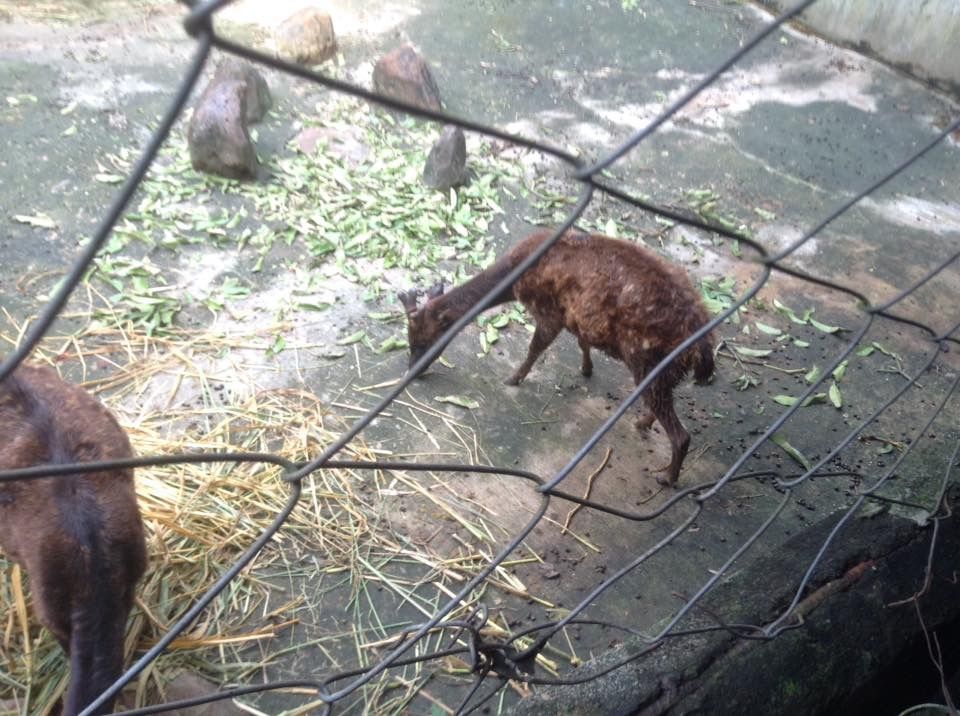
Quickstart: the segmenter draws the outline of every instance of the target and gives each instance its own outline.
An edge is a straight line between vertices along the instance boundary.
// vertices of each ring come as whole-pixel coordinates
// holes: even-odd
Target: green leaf
[[[350,335],[336,341],[336,345],[348,345],[356,343],[364,339],[366,336],[366,331],[362,329]]]
[[[838,409],[842,408],[843,403],[840,390],[835,382],[832,382],[829,391],[829,397],[832,404]]]
[[[285,338],[281,335],[277,335],[274,340],[272,344],[268,348],[266,353],[274,355],[281,353],[285,348]]]
[[[321,311],[329,309],[332,304],[330,303],[308,302],[305,301],[296,303],[298,309],[310,311]]]
[[[812,384],[818,380],[821,375],[821,371],[818,365],[814,365],[813,368],[804,375],[804,379],[808,384]]]
[[[754,207],[754,212],[762,219],[768,221],[772,221],[776,219],[776,215],[772,212],[770,212],[759,207]]]
[[[111,173],[102,172],[94,174],[93,178],[99,182],[109,184],[116,184],[121,183],[124,179],[124,175],[113,174]]]
[[[768,335],[776,336],[780,336],[783,332],[779,329],[775,327],[768,325],[758,321],[753,322],[759,331]]]
[[[757,349],[735,345],[733,347],[735,351],[741,355],[751,357],[764,357],[769,356],[773,351],[769,349]]]
[[[841,381],[845,373],[848,364],[848,360],[845,359],[833,370],[832,375],[835,381],[837,382]]]
[[[772,397],[772,399],[779,404],[789,407],[795,405],[799,400],[799,398],[781,394]],[[807,397],[801,404],[801,407],[805,407],[817,403],[824,402],[827,398],[827,393],[817,393]]]
[[[797,316],[797,315],[793,310],[781,303],[778,299],[774,298],[773,301],[774,308],[779,312],[788,317],[791,321],[800,325],[806,325],[806,321]]]
[[[899,360],[899,356],[895,353],[885,348],[877,342],[872,342],[872,346],[885,355]]]
[[[375,349],[375,353],[379,354],[383,354],[390,351],[407,348],[408,344],[405,339],[395,336],[391,336],[386,339]]]
[[[494,327],[498,329],[505,328],[509,324],[510,320],[510,315],[501,313],[494,316],[490,323]]]
[[[797,449],[790,444],[784,435],[778,433],[773,435],[770,439],[806,470],[810,470],[811,464],[807,458]]]
[[[844,330],[841,327],[824,324],[811,317],[808,318],[809,323],[820,331],[831,334],[836,333],[841,330]]]
[[[433,399],[438,402],[450,403],[466,409],[475,409],[479,407],[479,402],[461,395],[449,395],[445,396],[438,396]]]
[[[857,355],[863,357],[869,356],[871,354],[875,351],[875,346],[866,346],[857,351]]]
[[[37,214],[33,215],[14,215],[13,219],[18,222],[40,228],[54,229],[57,228],[56,222],[48,216],[44,214]]]
[[[798,398],[781,394],[772,397],[773,401],[785,406],[793,406],[798,402]]]
[[[793,345],[800,348],[807,348],[811,345],[809,342],[794,338]]]

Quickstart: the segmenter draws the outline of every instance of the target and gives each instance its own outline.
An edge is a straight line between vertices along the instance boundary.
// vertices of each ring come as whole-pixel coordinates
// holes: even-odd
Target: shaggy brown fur
[[[133,471],[127,469],[0,483],[0,547],[28,572],[33,600],[41,622],[51,630],[71,659],[71,681],[63,706],[63,715],[77,714],[122,674],[124,630],[133,603],[135,586],[146,568],[146,550],[143,529],[134,489]],[[108,410],[86,392],[62,381],[54,371],[45,367],[21,366],[0,385],[0,469],[126,458],[133,454],[127,437]],[[110,713],[111,702],[95,713]]]
[[[537,323],[526,359],[506,383],[515,386],[526,376],[536,360],[565,327],[577,338],[582,352],[582,374],[592,375],[591,346],[627,364],[637,384],[680,343],[709,321],[700,296],[683,270],[640,245],[603,236],[569,232],[510,288],[497,296],[494,305],[514,300],[522,302]],[[428,301],[418,309],[414,290],[399,294],[407,313],[411,367],[456,320],[552,234],[539,229],[474,278],[444,294],[441,286],[428,293]],[[666,469],[668,484],[675,484],[691,439],[674,411],[672,395],[674,388],[691,370],[699,384],[708,381],[714,370],[713,342],[709,334],[683,353],[664,370],[643,394],[651,414],[637,420],[640,429],[648,429],[656,418],[671,440],[672,458]]]

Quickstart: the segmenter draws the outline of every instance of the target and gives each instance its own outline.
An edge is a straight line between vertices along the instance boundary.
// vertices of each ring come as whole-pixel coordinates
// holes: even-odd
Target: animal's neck
[[[515,264],[513,258],[508,254],[466,282],[433,299],[431,308],[439,312],[443,311],[450,315],[458,318],[464,314],[512,270]],[[499,293],[494,299],[490,306],[500,305],[514,300],[512,286]]]

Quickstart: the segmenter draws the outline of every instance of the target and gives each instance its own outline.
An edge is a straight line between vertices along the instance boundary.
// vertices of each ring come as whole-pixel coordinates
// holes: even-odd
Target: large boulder
[[[212,81],[205,90],[194,110],[188,130],[188,143],[192,165],[196,170],[216,174],[230,178],[253,178],[258,170],[258,159],[247,128],[246,117],[247,84],[239,80],[226,78],[219,81]]]
[[[309,7],[298,11],[281,23],[275,35],[277,54],[282,58],[298,64],[309,65],[319,64],[336,55],[337,45],[332,20],[329,14],[317,8]]]
[[[272,101],[268,85],[261,73],[252,64],[232,58],[228,58],[219,65],[211,83],[225,82],[233,80],[243,83],[245,87],[244,108],[244,115],[247,123],[254,123],[259,122],[270,108]]]
[[[466,148],[465,137],[462,129],[454,125],[448,125],[443,128],[439,139],[431,149],[426,160],[423,173],[423,181],[428,187],[445,190],[465,184],[467,178],[466,163]]]
[[[406,44],[391,51],[379,59],[374,67],[373,78],[373,87],[376,92],[426,109],[439,111],[441,107],[440,93],[428,65],[413,46]]]

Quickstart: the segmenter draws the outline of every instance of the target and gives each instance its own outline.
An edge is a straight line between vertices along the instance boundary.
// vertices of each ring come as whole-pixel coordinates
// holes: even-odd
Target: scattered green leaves
[[[704,278],[700,280],[701,292],[705,305],[710,312],[716,314],[728,309],[737,298],[736,290],[736,283],[733,277]]]
[[[805,310],[801,317],[792,309],[788,307],[775,298],[773,301],[774,308],[780,313],[786,316],[793,322],[799,325],[810,325],[819,330],[825,333],[834,334],[844,330],[842,327],[825,324],[817,320],[812,317],[815,309],[811,308]]]

